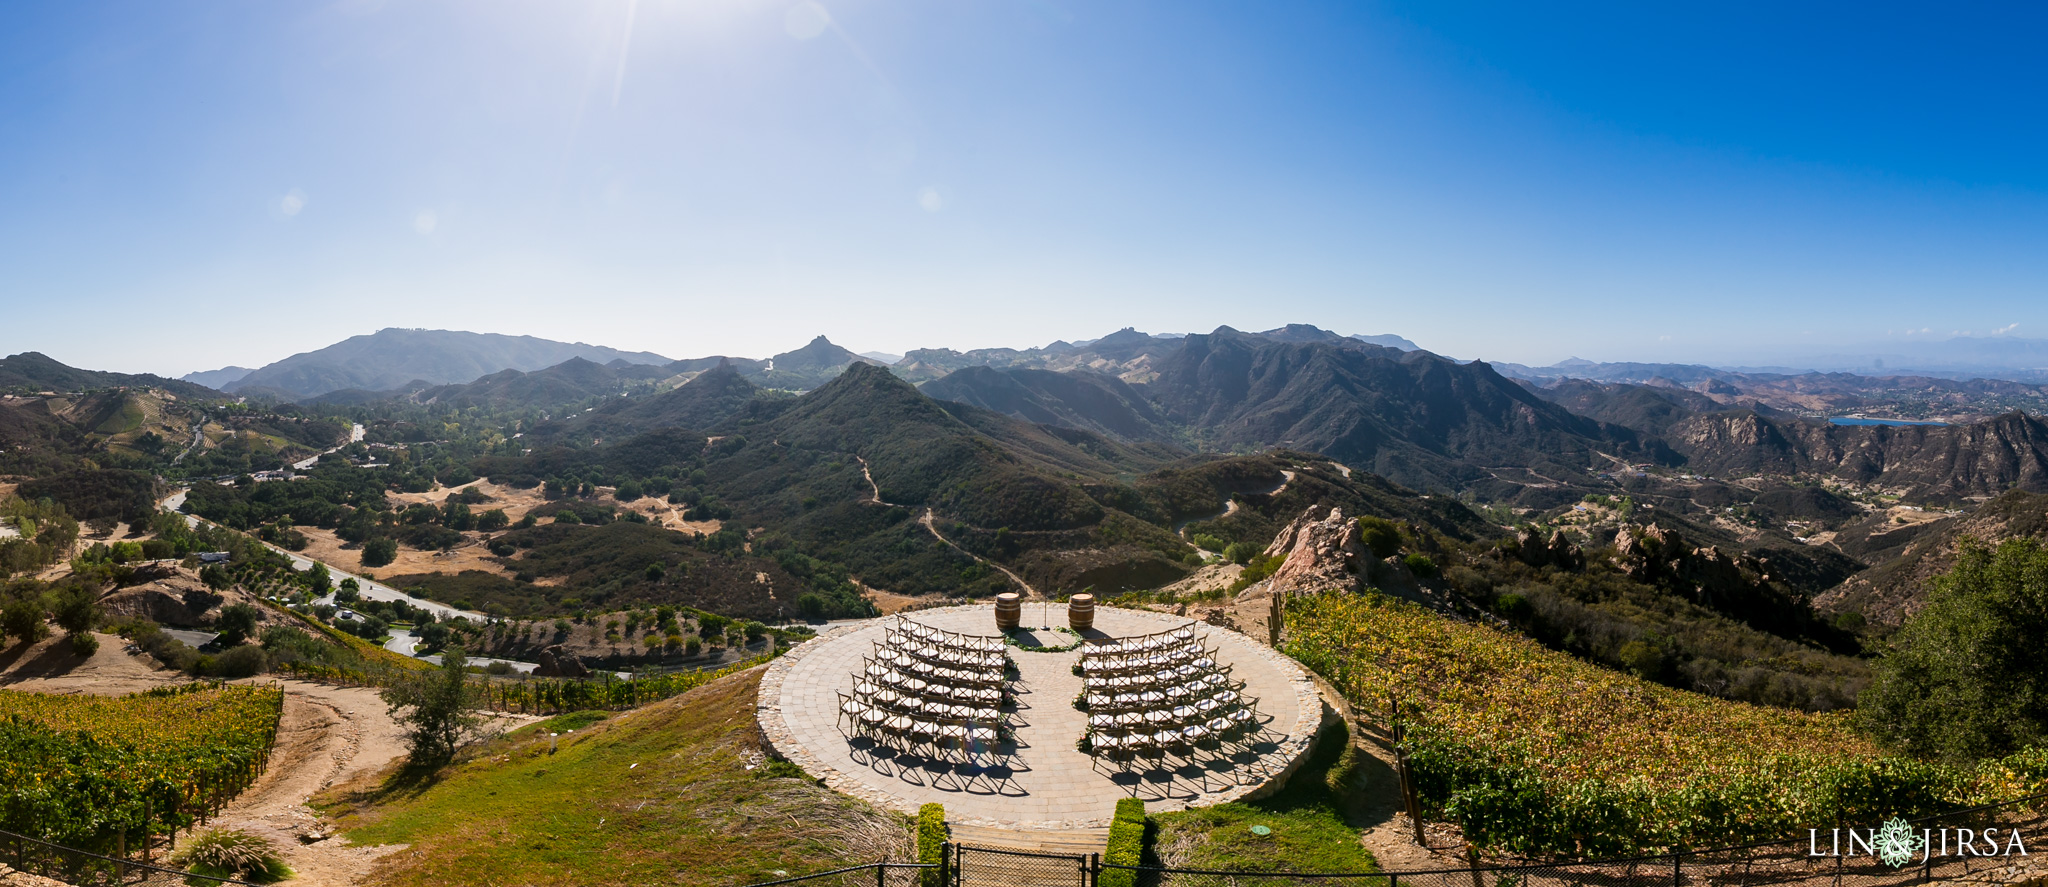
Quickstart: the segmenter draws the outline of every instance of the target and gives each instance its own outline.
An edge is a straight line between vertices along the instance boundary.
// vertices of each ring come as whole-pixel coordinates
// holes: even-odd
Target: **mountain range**
[[[184,380],[174,380],[150,374],[129,374],[79,369],[64,364],[38,352],[25,352],[0,359],[0,390],[74,392],[113,388],[158,388],[176,396],[192,398],[217,397],[219,393],[203,385]]]
[[[527,371],[544,369],[575,357],[602,363],[620,360],[636,364],[667,364],[671,360],[648,352],[630,352],[579,343],[565,343],[533,337],[454,331],[392,328],[354,337],[314,351],[296,354],[224,383],[222,390],[235,394],[295,400],[347,389],[378,391],[395,389],[416,381],[431,385],[465,383],[508,369]],[[194,373],[193,377],[219,377],[231,369]]]
[[[2048,429],[2019,410],[2048,407],[2048,387],[1998,380],[1959,381],[1937,377],[1743,373],[1692,365],[1567,363],[1543,370],[1445,358],[1398,337],[1342,335],[1302,323],[1253,333],[1223,327],[1201,335],[1154,335],[1127,328],[1099,338],[1026,349],[912,349],[887,369],[933,398],[1133,445],[1173,446],[1189,451],[1243,452],[1277,447],[1321,454],[1408,486],[1539,508],[1558,505],[1641,465],[1712,475],[1761,473],[1818,476],[1895,488],[1931,502],[1994,495],[2010,487],[2048,488]],[[353,380],[401,380],[376,388],[359,385],[300,398],[338,406],[390,400],[432,406],[535,409],[561,418],[535,429],[540,436],[601,439],[672,425],[703,428],[707,416],[756,399],[760,389],[800,392],[818,389],[854,367],[884,365],[817,336],[802,347],[763,359],[717,356],[677,360],[545,340],[441,331],[385,330],[272,364],[225,385],[237,393],[283,395]],[[1847,412],[1939,416],[1956,424],[1941,426],[1837,426],[1811,417]]]

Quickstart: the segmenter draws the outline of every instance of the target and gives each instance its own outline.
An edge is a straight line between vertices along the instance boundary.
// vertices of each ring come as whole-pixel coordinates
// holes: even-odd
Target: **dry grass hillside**
[[[463,887],[467,885],[716,885],[755,882],[887,857],[904,861],[913,854],[908,820],[824,789],[786,764],[769,765],[753,713],[760,668],[717,681],[673,699],[607,718],[598,712],[565,715],[476,747],[458,763],[426,777],[395,768],[329,791],[314,800],[355,844],[403,844],[358,883],[392,887]],[[557,754],[548,753],[548,732],[565,732]]]

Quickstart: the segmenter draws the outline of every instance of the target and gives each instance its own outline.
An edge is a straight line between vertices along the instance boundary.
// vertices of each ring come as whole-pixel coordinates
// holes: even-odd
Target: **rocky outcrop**
[[[1535,527],[1523,526],[1510,542],[1502,546],[1501,551],[1512,556],[1529,566],[1540,567],[1549,566],[1568,571],[1577,571],[1584,568],[1585,558],[1579,547],[1565,536],[1561,529],[1555,530],[1546,538]]]
[[[1613,563],[1633,580],[1662,588],[1755,627],[1788,637],[1815,636],[1816,624],[1810,601],[1781,581],[1768,558],[1691,545],[1678,531],[1663,527],[1630,525],[1621,529],[1615,537]]]
[[[537,657],[537,667],[533,673],[535,676],[549,677],[585,678],[592,672],[575,655],[569,652],[561,645],[557,644],[543,649]]]
[[[1268,591],[1275,593],[1355,587],[1357,572],[1364,562],[1356,521],[1346,517],[1340,508],[1331,508],[1325,517],[1317,518],[1318,508],[1311,507],[1279,533],[1264,553],[1265,557],[1285,556],[1284,560],[1267,582]]]
[[[0,887],[72,887],[64,882],[16,870],[4,864],[0,864]]]
[[[154,573],[148,581],[117,588],[104,595],[100,601],[101,608],[114,620],[144,619],[170,627],[199,627],[211,625],[223,606],[239,603],[252,603],[252,598],[237,590],[215,591],[209,588],[190,570],[176,567]],[[259,622],[264,624],[285,621],[268,608],[259,607]]]

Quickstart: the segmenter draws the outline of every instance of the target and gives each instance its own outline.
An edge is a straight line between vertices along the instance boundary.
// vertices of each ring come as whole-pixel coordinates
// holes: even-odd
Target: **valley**
[[[1630,693],[1693,707],[1700,719],[1840,738],[1939,582],[1987,544],[2048,538],[2048,431],[2019,384],[1715,374],[1506,375],[1483,363],[1296,326],[1159,338],[1131,331],[1041,349],[909,352],[892,366],[818,339],[760,359],[675,359],[415,332],[368,337],[238,377],[237,391],[72,369],[31,355],[0,361],[18,382],[0,406],[0,562],[11,576],[6,607],[98,597],[101,652],[65,665],[58,653],[32,654],[39,693],[273,673],[297,686],[397,685],[462,649],[481,697],[523,718],[529,712],[569,715],[543,694],[686,693],[664,718],[731,704],[684,692],[848,624],[1001,595],[1054,606],[1080,593],[1264,639],[1276,630],[1345,699],[1363,753],[1387,755],[1383,686],[1360,670],[1418,654],[1408,639],[1615,683],[1572,705],[1617,706]],[[351,867],[406,883],[467,857],[410,810],[437,810],[448,798],[387,793],[394,770],[355,769],[314,806],[255,810],[237,821],[284,841],[296,828],[340,829],[367,843],[412,836],[425,853],[350,852],[333,858],[316,842],[288,856],[314,879]],[[1429,770],[1433,825],[1479,839],[1496,860],[1575,852],[1528,835],[1500,837],[1449,807],[1461,770]],[[1378,665],[1325,658],[1317,639],[1388,625]],[[1528,770],[1557,793],[1600,780],[1599,740],[1570,730],[1539,741],[1584,744],[1592,777]],[[361,362],[440,360],[452,374],[393,386]],[[1353,825],[1390,858],[1432,858],[1384,826]],[[1769,824],[1687,826],[1686,842],[1771,835]],[[1941,416],[1946,425],[1836,424],[1825,417]],[[461,764],[451,785],[498,784],[493,765]],[[1447,756],[1477,756],[1463,732],[1434,733]],[[1429,711],[1441,726],[1460,718],[1458,690]],[[1891,753],[1857,733],[1855,768]],[[884,831],[843,836],[850,846],[887,846]],[[1612,834],[1611,853],[1661,845]],[[287,706],[294,732],[313,729],[300,702]],[[530,733],[489,741],[530,754]],[[1402,601],[1398,619],[1356,602]]]

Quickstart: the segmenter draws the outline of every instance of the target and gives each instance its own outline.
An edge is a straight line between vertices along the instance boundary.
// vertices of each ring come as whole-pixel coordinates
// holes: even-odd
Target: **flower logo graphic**
[[[1925,847],[1925,836],[1912,829],[1907,821],[1899,817],[1894,817],[1883,826],[1875,836],[1876,854],[1884,863],[1896,868],[1909,862]]]

